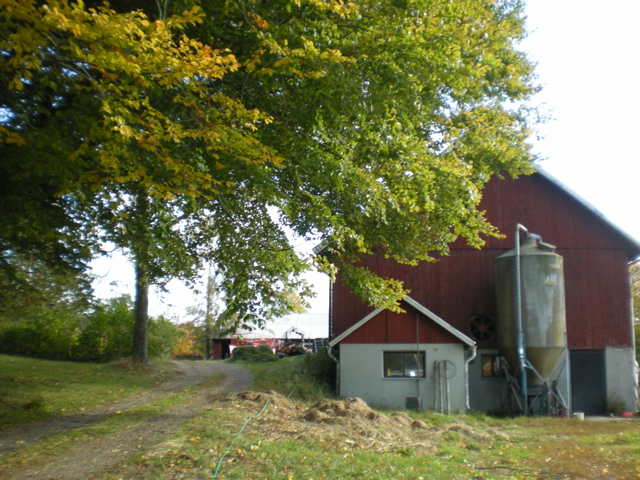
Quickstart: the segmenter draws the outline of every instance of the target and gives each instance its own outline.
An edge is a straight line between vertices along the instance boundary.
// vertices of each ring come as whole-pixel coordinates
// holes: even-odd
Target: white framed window
[[[425,378],[425,351],[418,352],[414,351],[384,351],[384,378]]]

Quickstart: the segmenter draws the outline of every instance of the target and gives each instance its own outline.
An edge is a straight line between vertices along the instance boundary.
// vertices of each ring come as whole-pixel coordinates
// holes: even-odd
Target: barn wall
[[[626,252],[619,250],[564,250],[557,251],[564,257],[568,341],[570,349],[601,349],[609,347],[622,348],[632,348],[634,343],[631,315],[630,290]]]
[[[511,248],[516,223],[522,223],[531,231],[539,234],[559,248],[588,249],[620,249],[638,252],[638,247],[622,235],[600,216],[587,208],[575,198],[539,174],[534,174],[516,179],[490,180],[483,192],[483,200],[479,208],[486,211],[486,216],[490,223],[498,228],[508,238],[504,239],[491,238],[487,240],[486,248]],[[462,248],[462,241],[455,247]]]
[[[450,398],[450,408],[454,411],[466,409],[466,386],[463,344],[457,344],[420,344],[418,350],[425,351],[426,375],[425,379],[384,378],[383,365],[383,352],[388,351],[407,351],[407,344],[340,344],[340,390],[339,394],[344,397],[358,397],[370,404],[398,408],[405,408],[405,397],[421,396],[423,409],[434,409],[437,391],[434,373],[434,361],[450,360],[455,366],[455,375],[449,380]]]
[[[486,210],[489,221],[508,236],[503,239],[489,239],[482,250],[469,249],[463,242],[453,243],[451,254],[434,263],[424,262],[414,267],[398,264],[381,256],[369,256],[361,263],[384,277],[402,279],[410,291],[409,295],[465,334],[470,335],[470,320],[472,315],[484,315],[495,316],[495,302],[493,260],[513,247],[513,231],[517,223],[523,223],[530,231],[541,235],[545,241],[558,247],[557,252],[564,257],[568,339],[570,348],[579,349],[602,348],[628,348],[633,346],[627,262],[637,249],[599,217],[538,174],[514,180],[491,181],[485,190],[481,208]],[[344,288],[339,279],[333,287],[331,314],[332,327],[331,336],[333,339],[372,310]],[[480,348],[497,348],[496,339],[479,343]]]
[[[500,382],[498,377],[483,377],[482,372],[482,359],[484,355],[496,355],[499,353],[497,349],[478,349],[476,358],[469,364],[469,371],[470,409],[473,411],[477,411],[499,413],[501,408]]]
[[[493,283],[493,259],[503,251],[456,250],[447,257],[436,263],[423,262],[415,267],[397,264],[380,256],[369,256],[363,264],[374,271],[390,277],[402,279],[410,291],[410,296],[460,331],[468,335],[470,316],[474,314],[495,314],[495,297]],[[337,336],[371,311],[371,307],[365,305],[342,285],[338,279],[333,288],[333,300],[332,307],[333,329],[332,336]]]
[[[632,412],[636,412],[639,406],[638,401],[638,391],[637,387],[638,377],[638,368],[635,357],[635,349],[628,349],[613,348],[605,350],[606,380],[607,399],[611,401],[618,399],[624,403],[626,411]]]

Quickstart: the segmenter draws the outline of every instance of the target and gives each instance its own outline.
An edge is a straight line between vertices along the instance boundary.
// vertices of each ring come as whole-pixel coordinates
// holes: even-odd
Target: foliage
[[[82,316],[74,313],[62,312],[55,308],[41,310],[20,323],[15,322],[0,331],[0,353],[19,355],[56,360],[68,360],[77,358],[76,351],[79,344],[79,333],[83,320]]]
[[[317,402],[325,398],[335,397],[336,384],[335,380],[336,370],[335,362],[329,358],[325,353],[309,354],[290,357],[286,357],[277,362],[257,363],[247,363],[242,366],[254,374],[254,388],[263,391],[275,391],[286,396],[303,400],[309,402]]]
[[[174,347],[177,341],[182,337],[183,333],[178,326],[164,317],[160,317],[151,319],[149,326],[149,335],[148,354],[150,358],[157,359],[164,359],[169,358]]]
[[[337,366],[335,361],[328,356],[328,347],[323,347],[317,353],[304,355],[302,367],[304,374],[308,377],[315,383],[322,387],[326,392],[335,392],[337,376]]]
[[[16,252],[5,252],[4,261],[4,268],[0,267],[0,326],[13,324],[25,319],[40,315],[44,312],[53,312],[53,316],[72,316],[87,310],[91,302],[90,286],[88,277],[76,271],[52,264],[34,257],[27,257]]]
[[[382,278],[351,264],[376,249],[406,264],[431,257],[434,252],[447,252],[447,244],[462,235],[475,247],[483,243],[479,235],[493,232],[476,209],[481,188],[491,175],[505,170],[515,174],[527,170],[529,119],[522,102],[534,92],[531,65],[513,46],[524,35],[520,2],[514,2],[362,2],[342,4],[339,11],[328,12],[318,5],[337,7],[337,3],[299,2],[240,3],[201,2],[206,18],[188,31],[208,43],[228,45],[242,67],[226,76],[227,92],[234,91],[244,102],[270,114],[274,121],[255,134],[285,157],[285,168],[272,170],[277,181],[279,220],[304,239],[316,233],[336,255],[320,265],[330,274],[341,268],[346,283],[365,300],[378,307],[393,306],[404,293],[401,282]]]
[[[130,357],[133,325],[133,303],[128,295],[96,303],[93,310],[83,313],[63,311],[54,308],[44,309],[33,315],[0,330],[0,351],[3,353],[49,359],[97,362],[107,362]],[[181,334],[177,326],[162,318],[151,320],[150,327],[149,354],[154,359],[167,358]]]
[[[607,398],[605,405],[605,413],[617,416],[619,416],[626,411],[625,403],[622,399],[615,395],[612,395]]]
[[[258,346],[240,346],[234,349],[232,353],[232,357],[228,360],[231,362],[258,363],[264,363],[278,361],[278,357],[274,353],[268,345],[260,345]]]
[[[496,234],[477,209],[483,184],[494,174],[528,172],[531,155],[527,141],[535,118],[526,103],[536,91],[531,63],[514,46],[524,35],[522,6],[520,0],[443,2],[433,0],[336,2],[293,0],[258,2],[176,0],[165,3],[162,11],[132,11],[138,2],[114,2],[117,11],[61,1],[5,0],[0,11],[0,155],[8,159],[0,168],[0,176],[16,186],[6,194],[7,203],[16,200],[19,187],[29,196],[24,205],[42,203],[62,220],[42,227],[68,236],[53,239],[81,258],[81,247],[94,246],[96,235],[113,242],[130,255],[136,270],[134,359],[146,361],[148,288],[174,277],[192,278],[205,259],[221,267],[228,319],[259,324],[291,309],[290,292],[310,293],[299,277],[311,261],[294,253],[287,231],[304,240],[322,240],[335,255],[315,260],[330,275],[341,269],[346,283],[373,306],[395,308],[406,292],[399,281],[379,278],[356,264],[362,256],[378,250],[404,264],[430,259],[459,236],[479,247],[483,236]],[[49,196],[25,187],[43,183]],[[17,235],[10,224],[3,224],[12,243]],[[36,225],[41,214],[33,208],[28,216]]]
[[[203,357],[201,346],[205,342],[200,342],[198,332],[203,329],[198,327],[192,322],[186,322],[178,325],[178,327],[182,333],[182,335],[178,340],[172,350],[171,355],[174,357]]]
[[[89,317],[87,322],[78,338],[77,347],[77,359],[94,362],[103,362],[126,358],[130,355],[131,333],[133,326],[132,303],[130,297],[124,296],[99,303]]]

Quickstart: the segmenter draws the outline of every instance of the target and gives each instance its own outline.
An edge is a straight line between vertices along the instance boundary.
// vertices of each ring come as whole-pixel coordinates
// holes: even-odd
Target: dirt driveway
[[[98,407],[83,413],[65,416],[46,421],[20,426],[0,434],[0,457],[22,447],[33,444],[56,433],[88,426],[117,412],[124,412],[184,388],[194,385],[215,374],[226,375],[222,381],[211,386],[206,392],[188,396],[183,403],[154,418],[152,423],[146,422],[128,427],[124,431],[111,435],[99,435],[75,446],[67,452],[44,464],[38,462],[0,467],[0,480],[85,480],[106,470],[126,458],[151,445],[186,421],[204,411],[216,396],[245,390],[252,385],[253,378],[250,372],[236,365],[214,361],[189,362],[185,361],[174,361],[180,373],[160,386],[121,402]]]

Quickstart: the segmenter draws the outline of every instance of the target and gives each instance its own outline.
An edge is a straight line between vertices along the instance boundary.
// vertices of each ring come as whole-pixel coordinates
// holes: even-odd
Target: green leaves
[[[0,150],[12,153],[12,163],[1,168],[24,185],[44,176],[55,193],[76,202],[65,210],[129,251],[148,256],[146,268],[160,284],[173,276],[191,277],[203,260],[214,261],[224,273],[224,289],[231,314],[259,320],[284,311],[290,290],[307,288],[295,278],[310,265],[293,251],[288,231],[301,239],[324,239],[335,255],[317,265],[333,274],[339,267],[358,293],[375,306],[391,306],[406,293],[398,282],[377,277],[357,265],[364,256],[376,252],[408,265],[448,252],[448,244],[461,236],[476,248],[494,231],[477,209],[484,183],[493,175],[504,172],[515,175],[529,171],[532,157],[527,141],[535,120],[535,109],[527,110],[527,102],[537,90],[530,61],[515,47],[525,33],[520,2],[410,0],[406,2],[290,0],[249,3],[224,0],[170,2],[175,15],[157,19],[127,3],[120,14],[106,7],[89,8],[64,1],[38,3],[7,0],[0,9],[2,106],[8,117],[0,125]],[[149,207],[143,215],[134,207],[140,198],[148,199]]]

